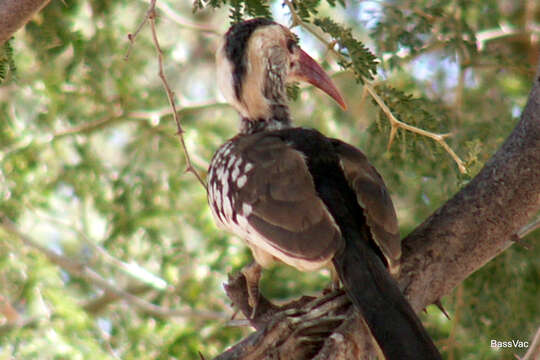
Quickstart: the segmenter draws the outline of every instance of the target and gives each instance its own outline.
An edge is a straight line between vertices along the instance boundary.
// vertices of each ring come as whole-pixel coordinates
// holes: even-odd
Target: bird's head
[[[258,18],[242,22],[232,26],[226,34],[216,56],[218,81],[221,90],[228,102],[232,104],[246,121],[259,122],[274,122],[274,128],[289,125],[289,119],[286,92],[286,84],[293,81],[303,81],[312,84],[325,92],[335,100],[342,108],[346,108],[345,102],[337,89],[329,77],[317,63],[299,47],[295,35],[287,28],[270,20]]]

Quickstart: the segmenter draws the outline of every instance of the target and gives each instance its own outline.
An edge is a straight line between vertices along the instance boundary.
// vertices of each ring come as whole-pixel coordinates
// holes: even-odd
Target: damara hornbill
[[[246,272],[249,285],[251,304],[256,307],[260,266],[267,267],[276,259],[305,272],[333,265],[351,300],[363,317],[387,359],[439,359],[440,355],[417,317],[388,271],[398,268],[401,252],[395,210],[383,180],[361,151],[339,140],[326,137],[317,130],[292,127],[286,93],[286,83],[295,80],[306,81],[323,90],[345,108],[344,100],[322,68],[299,47],[295,37],[287,28],[269,20],[258,18],[236,24],[229,29],[217,53],[218,83],[225,97],[241,115],[241,132],[224,144],[213,157],[208,174],[209,203],[216,221],[219,225],[243,238],[251,249],[257,265]]]

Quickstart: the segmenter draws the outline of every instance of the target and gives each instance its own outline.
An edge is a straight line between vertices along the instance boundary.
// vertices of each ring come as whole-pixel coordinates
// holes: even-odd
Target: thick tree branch
[[[448,293],[472,273],[510,246],[523,231],[524,227],[540,209],[540,63],[533,87],[520,121],[505,142],[473,180],[433,214],[422,224],[404,239],[402,271],[398,280],[415,311],[419,311]],[[295,339],[298,347],[307,341],[304,336],[301,341],[293,335],[295,327],[301,326],[302,322],[296,323],[280,311],[262,327],[257,323],[258,331],[244,341],[257,339],[248,346],[243,341],[229,350],[218,359],[258,359],[270,349],[274,351],[286,343],[285,339]],[[370,358],[373,354],[365,335],[368,331],[356,315],[339,324],[318,351],[317,360]],[[286,322],[288,326],[283,338],[272,332],[272,338],[265,334]],[[303,357],[290,357],[280,351],[281,359],[300,359]],[[303,304],[299,308],[317,308],[309,303]],[[237,304],[238,294],[228,296]]]
[[[540,67],[520,121],[505,142],[474,179],[416,229],[405,239],[403,244],[404,260],[400,282],[405,287],[414,308],[418,310],[433,302],[450,291],[472,273],[511,245],[516,234],[540,209]]]
[[[48,4],[50,0],[2,0],[0,3],[0,45],[9,39],[16,31],[27,23],[35,13],[39,11]]]

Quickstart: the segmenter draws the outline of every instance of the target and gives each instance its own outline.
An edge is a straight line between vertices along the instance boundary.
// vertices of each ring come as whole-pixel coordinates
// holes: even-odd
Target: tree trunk
[[[2,0],[0,3],[0,46],[11,37],[17,30],[25,25],[35,13],[39,11],[48,4],[50,0]]]

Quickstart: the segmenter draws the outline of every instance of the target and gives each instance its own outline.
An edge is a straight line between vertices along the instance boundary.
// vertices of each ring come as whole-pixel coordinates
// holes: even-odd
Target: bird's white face
[[[227,59],[225,52],[225,40],[222,40],[220,45],[216,54],[217,76],[218,86],[221,92],[225,98],[227,102],[237,109],[243,117],[245,116],[240,103],[235,95],[233,75],[233,66],[231,62]]]
[[[258,28],[249,38],[245,53],[246,72],[242,79],[240,99],[238,99],[235,92],[233,74],[233,65],[225,53],[225,40],[220,46],[216,56],[218,79],[218,84],[222,93],[228,102],[233,105],[244,118],[264,118],[268,113],[271,100],[265,97],[264,90],[266,78],[270,76],[272,81],[276,83],[277,91],[284,91],[284,84],[288,79],[291,55],[287,50],[287,35],[292,36],[286,28],[276,24]]]
[[[295,37],[287,27],[277,24],[258,27],[249,38],[244,53],[245,72],[242,77],[238,97],[235,88],[234,65],[226,55],[225,40],[221,44],[216,55],[218,84],[226,100],[235,107],[242,117],[249,119],[263,119],[269,117],[271,104],[280,104],[286,101],[286,83],[293,81],[303,81],[308,82],[324,91],[333,98],[344,108],[346,107],[341,95],[323,69],[297,45]]]

